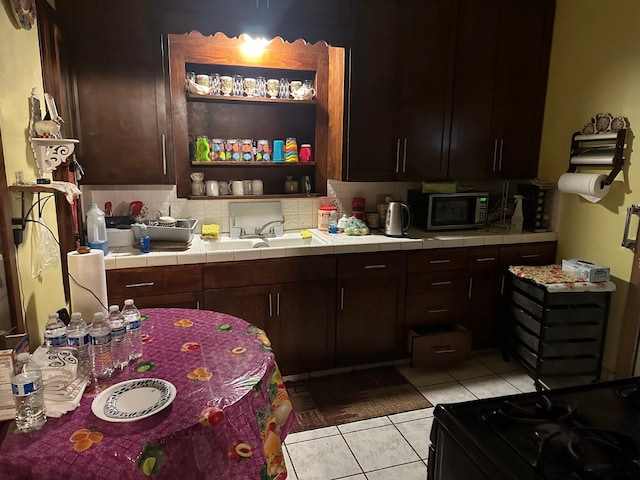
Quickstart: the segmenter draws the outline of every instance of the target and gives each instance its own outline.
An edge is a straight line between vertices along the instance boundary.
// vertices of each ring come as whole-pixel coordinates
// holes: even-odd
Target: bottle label
[[[98,337],[90,336],[90,344],[96,346],[106,345],[110,344],[111,339],[111,335],[110,333],[107,335],[103,335]]]
[[[128,329],[131,330],[129,331],[139,329],[141,326],[141,321],[139,320],[133,320],[135,321],[130,321],[128,325]]]
[[[90,341],[88,333],[84,336],[76,337],[68,337],[68,344],[69,346],[78,347],[83,347],[89,344]]]
[[[12,383],[12,391],[13,395],[20,396],[29,395],[34,393],[38,391],[41,387],[41,381],[37,380],[31,382],[18,384]]]
[[[125,326],[123,326],[121,327],[116,329],[112,329],[111,331],[111,335],[113,339],[114,338],[120,337],[126,335],[126,330]]]
[[[68,342],[67,337],[52,337],[46,339],[46,343],[50,346],[63,346],[67,345]]]

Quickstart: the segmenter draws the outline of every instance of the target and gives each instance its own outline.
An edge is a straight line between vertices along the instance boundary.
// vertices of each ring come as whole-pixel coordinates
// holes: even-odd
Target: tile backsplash
[[[247,196],[245,200],[234,198],[216,197],[216,199],[193,200],[176,197],[176,186],[129,185],[131,186],[82,186],[83,211],[87,211],[93,201],[103,208],[106,202],[111,202],[115,209],[120,202],[142,201],[148,209],[148,217],[154,218],[157,212],[167,216],[170,210],[171,215],[177,218],[198,218],[198,233],[202,224],[219,223],[222,233],[229,233],[229,202],[260,202],[261,200]],[[408,188],[419,188],[419,182],[344,182],[328,180],[327,197],[287,198],[283,195],[281,201],[286,230],[296,230],[317,227],[317,211],[320,206],[333,204],[337,206],[339,213],[351,214],[351,198],[362,197],[366,199],[366,211],[376,211],[376,196],[380,194],[390,194],[393,199],[406,200]]]

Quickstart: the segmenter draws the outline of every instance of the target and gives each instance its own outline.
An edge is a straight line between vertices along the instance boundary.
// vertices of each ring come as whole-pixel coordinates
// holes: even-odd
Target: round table
[[[4,423],[0,431],[0,479],[50,478],[123,480],[152,476],[159,479],[285,479],[287,475],[281,445],[292,426],[295,416],[267,337],[263,331],[239,318],[210,311],[168,308],[142,310],[144,349],[142,357],[114,375],[103,387],[130,380],[152,378],[170,381],[177,389],[176,397],[168,407],[148,417],[129,422],[117,423],[100,419],[91,410],[92,397],[86,392],[78,408],[58,418],[50,418],[41,430],[28,434],[16,434],[14,421]]]

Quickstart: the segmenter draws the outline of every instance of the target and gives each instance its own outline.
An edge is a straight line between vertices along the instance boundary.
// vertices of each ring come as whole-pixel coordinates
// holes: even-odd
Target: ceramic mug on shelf
[[[243,79],[243,88],[244,92],[247,97],[254,97],[256,96],[256,92],[257,82],[255,78],[248,77]]]
[[[241,179],[236,181],[231,181],[230,184],[231,194],[235,196],[243,196],[244,194],[244,183]]]
[[[201,181],[193,181],[191,185],[191,194],[194,196],[201,196],[205,195],[205,183]]]
[[[273,79],[268,79],[266,83],[266,92],[268,96],[272,99],[273,99],[277,98],[280,90],[280,80],[271,78]]]
[[[263,185],[263,181],[260,179],[254,179],[252,180],[251,181],[251,191],[253,195],[262,195],[264,194]]]
[[[220,85],[221,91],[224,96],[230,96],[233,90],[233,80],[231,76],[221,76],[220,79]]]
[[[190,176],[191,180],[195,182],[202,182],[204,179],[204,173],[202,172],[194,172],[190,174]]]
[[[252,181],[250,180],[243,180],[243,190],[245,195],[250,195],[253,193],[252,190]]]
[[[294,80],[290,82],[289,87],[290,93],[293,98],[297,98],[298,94],[298,90],[302,87],[302,81],[296,80]]]
[[[219,184],[219,192],[221,196],[230,194],[229,183],[230,182],[222,180],[218,182]]]
[[[204,183],[206,184],[205,190],[207,196],[219,196],[220,193],[219,188],[219,182],[215,180],[208,180]]]

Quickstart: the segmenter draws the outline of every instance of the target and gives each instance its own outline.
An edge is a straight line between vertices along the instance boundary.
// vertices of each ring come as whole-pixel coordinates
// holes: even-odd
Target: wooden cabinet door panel
[[[496,271],[474,271],[471,277],[470,295],[466,314],[463,318],[462,324],[472,331],[472,346],[473,350],[499,347],[502,343],[504,328],[497,314],[497,308],[499,296],[499,291],[497,279],[498,275]]]
[[[409,328],[431,326],[440,326],[458,322],[467,310],[468,296],[468,291],[463,292],[441,293],[426,293],[407,296],[406,305],[405,327]]]
[[[338,291],[338,313],[336,321],[336,349],[337,361],[340,365],[359,364],[376,361],[392,360],[397,355],[402,334],[401,316],[404,308],[404,289],[401,280],[395,277],[387,277],[373,280],[353,279],[340,280]]]
[[[335,288],[335,281],[321,281],[279,285],[275,294],[276,314],[267,319],[267,331],[281,372],[286,375],[330,368],[332,364],[334,348]]]
[[[202,266],[194,264],[195,265],[178,265],[107,270],[107,282],[109,297],[135,298],[139,296],[146,296],[179,293],[196,292],[202,291]]]
[[[226,313],[240,318],[266,331],[267,335],[270,333],[266,330],[267,318],[274,313],[273,299],[270,306],[270,295],[273,289],[269,286],[256,286],[254,287],[245,287],[205,290],[204,295],[204,308],[208,310]]]
[[[543,242],[545,243],[523,244],[504,246],[500,247],[500,259],[499,263],[501,268],[506,268],[512,265],[546,265],[555,263],[556,242]]]
[[[419,273],[410,273],[407,277],[407,294],[410,295],[426,293],[440,293],[467,292],[469,276],[466,272],[456,271],[445,271],[443,272]]]
[[[429,272],[442,271],[461,270],[466,268],[467,262],[467,253],[468,249],[464,248],[458,248],[454,249],[439,249],[410,252],[408,258],[408,273],[419,272]]]

